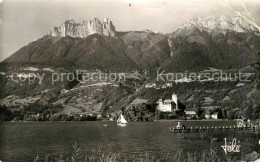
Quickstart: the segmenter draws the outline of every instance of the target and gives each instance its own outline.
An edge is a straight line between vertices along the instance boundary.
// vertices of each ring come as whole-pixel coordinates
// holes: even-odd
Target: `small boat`
[[[126,127],[128,122],[127,122],[122,114],[121,114],[117,121],[117,125],[122,127]]]
[[[107,127],[107,124],[102,125],[105,127]]]

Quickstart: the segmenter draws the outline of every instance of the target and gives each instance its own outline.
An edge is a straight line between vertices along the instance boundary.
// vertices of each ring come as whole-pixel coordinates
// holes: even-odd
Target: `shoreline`
[[[176,121],[234,121],[237,119],[232,120],[224,119],[208,119],[194,120],[183,120],[179,119],[167,120],[164,119],[160,120],[154,120],[154,122],[161,122]]]
[[[143,123],[158,122],[179,122],[177,121],[184,122],[206,122],[213,121],[215,122],[228,121],[226,122],[231,121],[237,121],[237,119],[230,120],[226,119],[210,119],[194,120],[182,120],[174,119],[170,120],[162,119],[162,120],[146,121],[127,121],[130,123],[139,123],[139,122]],[[31,122],[29,123],[35,122],[39,123],[48,122],[115,122],[117,121],[105,120],[100,119],[102,120],[97,120],[75,121],[22,121],[24,120],[18,121],[0,121],[0,123],[12,123],[27,122]],[[258,123],[260,122],[259,119],[255,119],[257,120],[251,120],[251,122],[255,122]]]

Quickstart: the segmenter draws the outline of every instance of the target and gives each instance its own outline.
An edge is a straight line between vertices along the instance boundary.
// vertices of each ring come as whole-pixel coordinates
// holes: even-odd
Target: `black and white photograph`
[[[260,162],[260,0],[0,0],[0,162],[216,162]]]

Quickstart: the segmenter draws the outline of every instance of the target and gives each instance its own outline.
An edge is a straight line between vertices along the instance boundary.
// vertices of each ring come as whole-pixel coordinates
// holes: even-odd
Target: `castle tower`
[[[174,101],[176,105],[176,110],[178,110],[178,101],[177,96],[174,92],[172,96],[172,101]]]
[[[161,97],[159,100],[159,106],[162,106],[163,105],[163,101]]]

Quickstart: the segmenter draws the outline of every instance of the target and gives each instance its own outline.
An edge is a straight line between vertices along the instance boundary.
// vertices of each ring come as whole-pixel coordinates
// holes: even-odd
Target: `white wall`
[[[165,105],[161,104],[159,104],[158,110],[165,112],[171,112],[172,110],[172,105],[170,104]]]
[[[174,93],[173,92],[172,99],[174,101],[176,105],[176,109],[178,110],[178,102],[177,95]]]
[[[216,114],[214,114],[210,116],[214,119],[218,119],[218,115]]]

